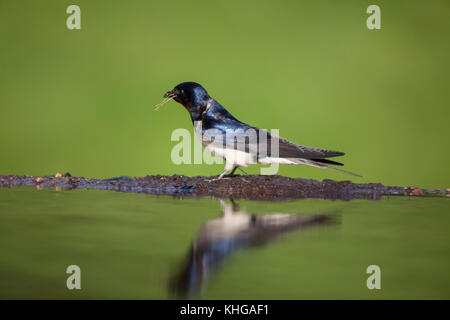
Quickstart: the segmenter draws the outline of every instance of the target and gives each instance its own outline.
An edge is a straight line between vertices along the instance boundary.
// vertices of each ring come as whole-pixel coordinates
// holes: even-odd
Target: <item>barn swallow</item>
[[[359,175],[328,165],[342,166],[342,163],[326,159],[332,157],[343,156],[343,152],[314,148],[297,144],[269,133],[265,130],[249,125],[238,120],[225,109],[222,105],[212,98],[200,84],[193,82],[185,82],[176,86],[171,90],[165,93],[166,102],[172,99],[184,106],[190,114],[195,130],[196,135],[201,141],[203,146],[215,155],[224,158],[226,163],[224,172],[218,176],[219,180],[231,171],[232,176],[238,167],[246,167],[250,164],[258,163],[263,164],[287,164],[306,165],[343,172],[357,176]]]

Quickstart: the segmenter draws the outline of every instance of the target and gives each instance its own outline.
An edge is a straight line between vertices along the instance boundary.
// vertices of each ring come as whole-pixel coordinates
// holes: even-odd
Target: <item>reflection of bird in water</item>
[[[169,286],[171,293],[181,298],[193,298],[202,287],[206,279],[227,256],[238,249],[268,244],[283,234],[318,225],[324,224],[331,221],[330,216],[325,214],[319,214],[311,216],[299,216],[292,214],[273,213],[269,214],[256,215],[240,210],[232,200],[233,207],[224,201],[220,200],[223,212],[221,216],[207,221],[197,233],[183,266],[175,276],[171,278]]]

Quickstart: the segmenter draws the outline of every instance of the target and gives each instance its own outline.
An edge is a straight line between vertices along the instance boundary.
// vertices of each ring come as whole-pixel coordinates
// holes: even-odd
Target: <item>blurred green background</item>
[[[450,45],[450,1],[220,1],[216,0],[200,1],[32,1],[0,0],[0,174],[45,175],[68,171],[74,175],[91,177],[134,176],[157,174],[212,175],[222,172],[223,165],[173,165],[169,153],[176,143],[169,140],[175,128],[192,128],[189,116],[181,106],[172,101],[157,112],[152,107],[161,100],[163,93],[182,81],[198,81],[239,120],[267,129],[279,128],[282,136],[302,144],[344,151],[346,169],[364,175],[362,179],[314,168],[283,166],[279,173],[283,175],[321,179],[352,179],[358,182],[380,182],[393,185],[414,185],[431,188],[446,188],[450,177],[448,144]],[[82,30],[66,29],[66,9],[71,3],[81,6]],[[381,30],[368,30],[366,9],[371,3],[381,6]],[[253,166],[248,173],[259,173],[258,166]]]

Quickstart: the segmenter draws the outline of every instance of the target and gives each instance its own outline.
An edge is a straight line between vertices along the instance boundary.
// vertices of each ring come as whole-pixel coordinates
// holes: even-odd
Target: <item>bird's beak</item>
[[[175,97],[175,92],[174,94],[173,90],[166,92],[163,97],[166,98],[170,98]]]

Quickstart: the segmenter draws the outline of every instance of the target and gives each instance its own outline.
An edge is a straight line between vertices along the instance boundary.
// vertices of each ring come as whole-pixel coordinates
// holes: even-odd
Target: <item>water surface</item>
[[[207,199],[159,197],[151,195],[87,190],[61,191],[21,187],[0,189],[0,298],[125,299],[162,299],[185,298],[220,299],[311,299],[450,298],[450,222],[449,199],[441,197],[385,197],[380,200],[363,200],[341,201],[310,199],[285,202],[260,202]],[[66,289],[66,267],[77,264],[81,268],[82,290]],[[368,290],[366,286],[366,267],[377,264],[381,269],[381,290]]]

